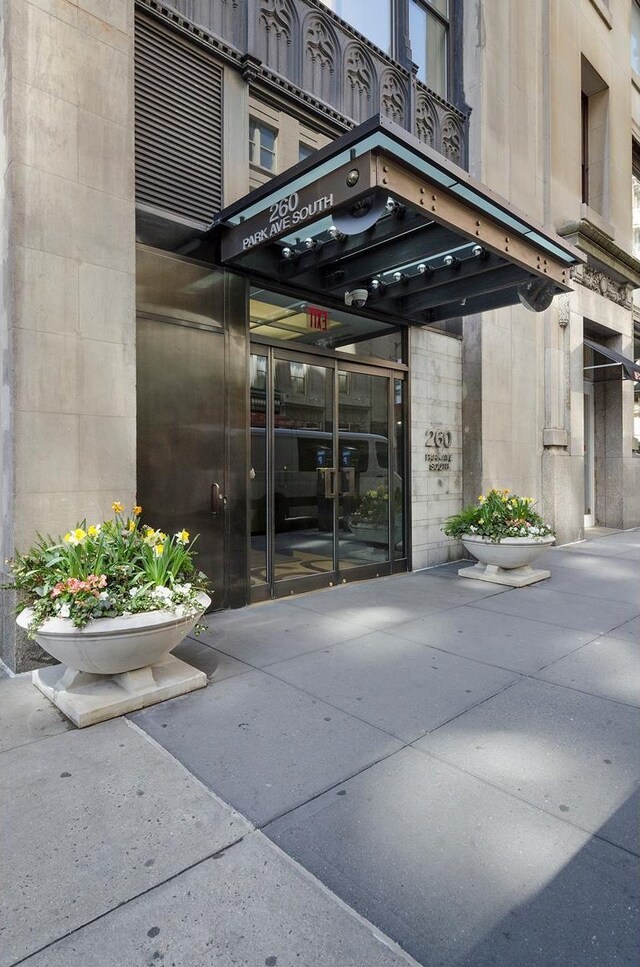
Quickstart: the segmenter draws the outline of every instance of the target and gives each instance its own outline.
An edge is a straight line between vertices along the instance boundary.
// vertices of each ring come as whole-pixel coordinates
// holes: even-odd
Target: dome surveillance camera
[[[346,291],[344,297],[345,306],[353,306],[357,308],[361,308],[366,304],[369,294],[368,289],[364,288],[360,288],[350,291]]]

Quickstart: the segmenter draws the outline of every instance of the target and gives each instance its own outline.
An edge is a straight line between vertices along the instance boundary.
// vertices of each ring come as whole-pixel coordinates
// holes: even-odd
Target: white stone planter
[[[149,612],[123,617],[93,619],[83,629],[74,628],[69,619],[53,618],[43,623],[34,636],[39,645],[62,664],[33,671],[32,682],[66,715],[80,728],[206,686],[206,675],[170,654],[194,626],[211,602],[206,594],[200,593],[201,610],[183,618],[166,611]],[[26,630],[32,618],[31,609],[26,609],[17,617],[17,623]]]
[[[491,541],[489,538],[475,535],[464,535],[461,540],[466,550],[478,559],[478,564],[458,570],[459,576],[515,587],[522,587],[550,577],[549,571],[534,568],[530,565],[556,541],[554,536],[504,538],[497,542]]]

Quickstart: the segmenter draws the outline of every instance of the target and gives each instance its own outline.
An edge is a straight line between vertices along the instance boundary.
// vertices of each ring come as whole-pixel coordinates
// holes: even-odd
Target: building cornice
[[[606,234],[586,219],[582,219],[578,222],[570,223],[558,229],[558,233],[587,255],[587,268],[608,276],[614,284],[640,288],[640,261],[618,245]]]

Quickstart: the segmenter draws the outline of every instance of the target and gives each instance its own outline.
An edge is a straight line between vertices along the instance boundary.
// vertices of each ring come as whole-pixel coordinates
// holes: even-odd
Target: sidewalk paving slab
[[[408,967],[409,957],[379,940],[369,924],[365,924],[257,831],[234,846],[89,925],[24,962],[31,967],[139,967],[155,965],[159,967],[366,967]]]
[[[638,738],[640,734],[640,713],[638,709],[549,683],[528,679],[520,682],[415,743],[413,748],[430,753],[590,832],[595,833],[638,789]],[[617,823],[610,826],[609,832],[615,845],[640,853],[637,824],[628,808],[619,814]]]
[[[473,603],[452,610],[412,620],[387,629],[387,633],[454,654],[525,674],[535,672],[550,662],[565,656],[594,638],[594,633],[551,626],[535,620],[478,609]]]
[[[640,645],[640,615],[616,627],[609,632],[609,636],[614,638],[633,642],[636,646]]]
[[[0,682],[0,753],[74,728],[71,722],[32,685],[31,673],[19,676],[2,678]]]
[[[205,784],[257,825],[261,825],[307,800],[401,747],[403,743],[390,735],[260,671],[256,670],[210,686],[197,696],[188,696],[131,714],[132,721],[156,739]]]
[[[363,637],[269,666],[269,674],[288,682],[341,709],[404,740],[411,742],[520,678],[517,674],[443,652],[381,632],[375,632]]]
[[[535,585],[529,588],[515,589],[510,593],[474,603],[475,607],[497,612],[545,622],[568,628],[572,628],[598,634],[605,634],[638,613],[638,602],[631,603],[598,599],[585,595],[549,590]]]
[[[217,615],[207,615],[208,631],[202,633],[199,640],[232,657],[256,668],[363,634],[366,629],[362,629],[352,622],[339,620],[331,616],[315,614],[288,605],[285,609],[279,609],[277,618],[257,625],[250,621],[247,626],[218,621]]]
[[[422,964],[443,967],[514,967],[517,963],[530,967],[602,967],[617,964],[634,965],[637,902],[635,857],[445,763],[409,747],[265,828],[265,833],[364,916],[374,922]]]
[[[630,640],[621,640],[611,635],[602,636],[588,643],[569,655],[550,664],[534,676],[560,685],[565,685],[596,696],[640,707],[640,672],[638,658],[638,644]]]
[[[162,750],[121,719],[57,735],[1,753],[4,880],[0,917],[0,964],[5,967],[130,898],[240,838],[251,826],[217,799]]]

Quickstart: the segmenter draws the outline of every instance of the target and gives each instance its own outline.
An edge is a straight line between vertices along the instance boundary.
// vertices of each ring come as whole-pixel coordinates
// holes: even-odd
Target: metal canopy
[[[470,314],[521,302],[537,312],[547,308],[556,293],[569,290],[570,268],[585,259],[574,247],[517,212],[507,202],[389,120],[375,117],[221,212],[201,243],[220,263],[317,300],[366,310],[394,323],[436,324]]]
[[[640,362],[635,362],[614,350],[609,348],[589,339],[585,338],[583,344],[594,352],[607,359],[611,360],[611,363],[592,367],[585,367],[585,369],[597,369],[620,366],[619,375],[621,378],[636,382],[640,380]]]

